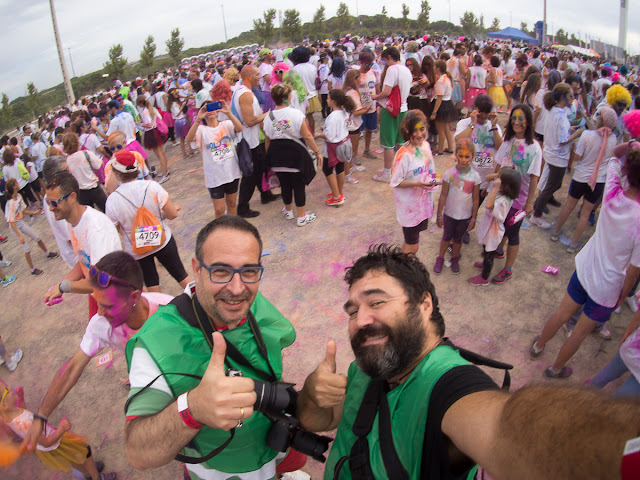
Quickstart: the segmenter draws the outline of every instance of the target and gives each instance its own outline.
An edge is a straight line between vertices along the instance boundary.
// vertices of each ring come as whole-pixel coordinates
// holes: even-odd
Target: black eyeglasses
[[[62,201],[69,197],[73,192],[71,192],[61,197],[57,200],[50,200],[47,198],[46,200],[47,204],[53,207],[53,208],[57,208],[61,201]],[[61,172],[56,172],[59,173],[63,173]]]
[[[124,148],[124,146],[119,144],[115,146],[116,147],[110,146],[109,148],[113,153],[116,150],[120,150]]]
[[[89,277],[94,278],[95,276],[98,285],[102,288],[106,288],[112,283],[119,286],[129,287],[135,290],[137,289],[134,285],[124,280],[118,278],[101,270],[94,266],[91,266],[89,270]]]
[[[284,72],[284,70],[282,69],[276,69],[274,70],[276,74],[283,74]]]
[[[231,282],[235,274],[238,273],[242,282],[247,283],[256,283],[260,281],[263,275],[264,267],[260,266],[242,267],[237,269],[232,267],[215,265],[208,267],[202,261],[198,260],[200,265],[209,272],[210,282],[218,284],[225,284]]]

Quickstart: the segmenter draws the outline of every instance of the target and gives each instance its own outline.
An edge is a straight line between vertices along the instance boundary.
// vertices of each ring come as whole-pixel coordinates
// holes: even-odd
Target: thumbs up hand
[[[199,385],[189,393],[188,400],[191,413],[194,419],[212,428],[229,430],[237,426],[240,420],[245,420],[253,414],[253,406],[256,400],[256,395],[254,391],[254,383],[252,379],[243,377],[226,377],[225,370],[226,341],[221,333],[216,332],[212,334],[213,344],[213,350],[209,364]]]
[[[336,352],[337,348],[334,340],[327,343],[325,358],[320,363],[314,372],[309,376],[305,382],[304,388],[313,402],[319,407],[324,408],[329,408],[343,403],[346,393],[347,377],[343,374],[337,374],[336,359]]]

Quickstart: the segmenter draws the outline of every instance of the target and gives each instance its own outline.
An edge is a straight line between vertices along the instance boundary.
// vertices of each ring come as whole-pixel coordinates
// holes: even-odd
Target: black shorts
[[[41,193],[42,191],[42,189],[40,183],[38,179],[35,180],[29,183],[29,185],[35,193]]]
[[[339,162],[333,167],[328,167],[328,158],[324,156],[323,167],[322,167],[324,175],[327,177],[332,174],[334,174],[338,175],[344,172],[345,168],[345,166],[344,162],[337,161]]]
[[[512,225],[508,224],[509,220],[521,209],[511,207],[505,219],[504,225],[505,229],[504,237],[507,238],[509,246],[515,246],[519,245],[519,233],[523,220],[520,221]]]
[[[178,283],[184,280],[188,275],[182,263],[174,237],[172,236],[168,243],[161,249],[137,261],[142,270],[143,274],[144,282],[147,288],[159,285],[159,277],[154,258],[157,258],[159,262],[163,265],[168,272]]]
[[[457,244],[461,244],[463,236],[467,229],[471,220],[471,217],[464,219],[459,220],[450,217],[445,214],[443,217],[443,229],[444,231],[442,239],[443,241],[448,242],[453,239],[453,242]]]
[[[598,203],[602,196],[604,191],[605,183],[596,183],[594,191],[590,189],[592,188],[586,183],[579,182],[572,180],[570,184],[569,190],[568,194],[573,198],[578,200],[584,196],[584,200],[594,205]]]
[[[209,188],[210,197],[213,199],[223,199],[226,195],[230,195],[235,193],[238,191],[239,179],[235,179],[235,180],[226,184],[220,185],[217,187]]]
[[[541,134],[534,132],[535,139],[542,143],[544,142],[544,136]]]
[[[428,223],[429,219],[427,218],[417,225],[412,227],[402,227],[404,238],[404,242],[408,245],[414,245],[419,243],[419,237],[420,233],[428,228]]]

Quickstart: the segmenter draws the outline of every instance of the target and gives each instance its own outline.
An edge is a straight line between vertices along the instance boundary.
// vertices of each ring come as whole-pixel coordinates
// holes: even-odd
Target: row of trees
[[[387,33],[388,29],[396,31],[414,32],[426,30],[430,26],[429,17],[431,8],[427,0],[421,0],[420,10],[415,20],[409,19],[410,9],[406,4],[402,3],[402,19],[388,17],[385,5],[379,15],[353,17],[346,3],[341,2],[334,17],[327,19],[324,4],[315,11],[312,21],[302,24],[299,11],[295,9],[288,9],[284,11],[284,15],[273,8],[266,10],[261,18],[253,20],[254,32],[261,43],[268,44],[275,40],[280,40],[296,42],[302,40],[304,35],[314,39],[343,36],[348,33],[363,35],[378,35]],[[279,16],[279,28],[275,25],[276,16]],[[454,24],[450,24],[455,29]]]
[[[115,44],[109,49],[108,56],[108,60],[104,65],[104,70],[113,78],[121,78],[128,63],[128,59],[123,56],[123,48],[121,44]],[[141,50],[139,64],[143,69],[148,70],[152,68],[156,61],[156,46],[154,37],[150,34],[146,39]],[[173,65],[177,64],[184,47],[184,40],[180,35],[180,29],[176,28],[171,31],[170,38],[165,42],[167,49],[167,55],[173,61]]]

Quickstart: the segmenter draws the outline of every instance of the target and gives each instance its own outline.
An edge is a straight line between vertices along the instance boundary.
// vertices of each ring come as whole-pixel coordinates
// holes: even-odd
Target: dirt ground
[[[353,358],[347,335],[347,317],[341,308],[348,295],[343,278],[344,269],[375,243],[402,243],[402,231],[396,220],[392,188],[371,178],[382,166],[382,153],[377,160],[365,160],[366,171],[353,173],[361,183],[345,187],[347,203],[336,209],[323,204],[328,185],[320,172],[307,190],[307,208],[317,214],[317,220],[301,229],[281,216],[281,202],[262,206],[256,193],[251,206],[262,214],[252,220],[262,235],[265,251],[263,260],[266,270],[259,290],[293,323],[297,334],[296,342],[284,352],[285,379],[300,385],[323,357],[327,340],[338,342],[338,372],[345,372]],[[568,254],[564,245],[550,242],[548,234],[533,226],[521,232],[521,251],[513,270],[513,278],[503,285],[477,289],[466,280],[477,273],[472,263],[480,258],[481,247],[473,233],[470,245],[463,245],[460,276],[445,268],[440,276],[433,276],[449,336],[455,343],[489,357],[514,364],[511,390],[530,384],[581,385],[610,360],[632,315],[626,306],[608,322],[614,338],[607,342],[592,334],[569,363],[575,374],[567,380],[545,380],[541,373],[552,362],[566,336],[560,331],[537,362],[529,360],[528,351],[531,341],[560,302],[574,268],[574,255]],[[61,280],[69,269],[61,259],[47,260],[35,244],[31,244],[34,263],[46,273],[31,278],[19,244],[11,237],[1,248],[3,255],[14,263],[4,271],[19,278],[12,286],[0,289],[0,332],[10,352],[21,347],[25,356],[13,374],[0,366],[0,376],[11,385],[24,385],[27,407],[36,411],[56,370],[76,352],[87,322],[87,297],[67,293],[62,303],[49,308],[41,300],[47,289]],[[120,380],[127,377],[125,356],[116,351],[112,364],[105,367],[91,362],[78,383],[50,418],[54,426],[65,416],[71,420],[74,431],[89,438],[96,458],[105,461],[108,471],[116,471],[120,480],[139,479],[169,480],[181,478],[181,466],[176,462],[158,469],[138,473],[129,465],[124,453],[124,404],[128,390]],[[200,155],[184,159],[170,141],[167,145],[172,180],[164,184],[173,201],[181,206],[180,216],[170,224],[186,268],[190,272],[196,234],[213,216],[213,208],[203,181]],[[29,455],[0,473],[4,479],[71,479],[71,473],[52,473],[42,466],[35,455]],[[433,229],[435,222],[421,235],[419,257],[432,271],[442,231]],[[39,215],[34,227],[51,250],[57,249],[45,218]],[[182,290],[160,266],[162,291],[176,296]],[[304,469],[315,479],[321,478],[323,467],[311,460]],[[449,155],[435,159],[439,174],[455,163]],[[546,264],[560,268],[558,277],[540,272]],[[578,219],[572,214],[564,230],[572,231]],[[0,234],[9,236],[7,223],[0,222]],[[503,260],[496,260],[494,275],[502,268]],[[570,178],[557,198],[564,199]],[[560,210],[552,207],[548,218],[553,219]],[[593,233],[594,227],[587,228],[583,242]],[[500,383],[501,373],[487,371]],[[380,145],[375,137],[373,149]],[[501,113],[502,125],[507,117]]]

